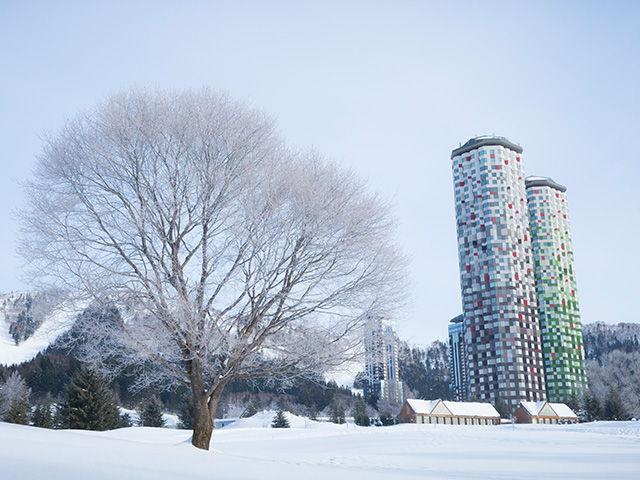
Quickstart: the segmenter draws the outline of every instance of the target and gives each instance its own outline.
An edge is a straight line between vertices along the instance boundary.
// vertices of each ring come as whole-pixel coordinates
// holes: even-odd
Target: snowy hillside
[[[588,359],[600,359],[606,354],[615,350],[620,350],[627,352],[640,351],[640,324],[636,323],[619,323],[616,325],[607,324],[600,322],[589,324],[585,324],[582,328],[585,350],[585,354]]]
[[[10,332],[11,325],[14,325],[19,312],[25,312],[24,305],[27,301],[28,296],[34,295],[27,292],[0,295],[0,364],[7,365],[18,364],[29,360],[45,349],[72,326],[77,315],[87,306],[87,302],[82,302],[71,299],[60,303],[41,305],[34,315],[39,317],[36,323],[38,325],[34,333],[17,345],[14,338]]]
[[[170,429],[130,428],[107,432],[57,431],[0,423],[0,478],[64,480],[72,478],[135,480],[217,479],[232,480],[334,479],[338,480],[469,479],[637,479],[640,468],[640,422],[604,422],[566,426],[539,425],[493,426],[484,427],[407,425],[379,428],[364,428],[347,425],[322,424],[291,418],[293,429],[265,428],[273,414],[266,414],[214,431],[211,452],[194,449],[189,442],[190,432]]]

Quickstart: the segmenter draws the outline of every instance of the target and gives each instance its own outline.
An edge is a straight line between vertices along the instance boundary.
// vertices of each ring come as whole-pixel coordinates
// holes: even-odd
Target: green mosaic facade
[[[586,387],[585,360],[577,293],[566,193],[566,188],[545,177],[527,177],[526,182],[530,218],[539,320],[541,329],[543,359],[548,401],[553,402],[562,402],[572,395],[578,394]]]

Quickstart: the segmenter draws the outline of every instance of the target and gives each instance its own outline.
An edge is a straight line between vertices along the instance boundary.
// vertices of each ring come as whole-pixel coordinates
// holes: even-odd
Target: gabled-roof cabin
[[[407,399],[404,404],[399,415],[399,419],[400,423],[434,424],[473,425],[495,425],[500,423],[500,416],[491,404],[470,402],[455,402],[439,400],[429,400]]]
[[[570,423],[578,423],[578,416],[565,404],[561,403],[550,403],[546,401],[534,402],[528,402],[522,401],[514,413],[517,423],[534,423],[547,424]]]

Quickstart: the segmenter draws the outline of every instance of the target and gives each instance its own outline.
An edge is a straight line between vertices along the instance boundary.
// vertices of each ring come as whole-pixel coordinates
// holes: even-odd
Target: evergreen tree
[[[318,417],[318,412],[317,408],[315,404],[313,404],[310,409],[309,412],[309,419],[315,421],[317,421]]]
[[[570,409],[575,412],[577,416],[580,423],[587,421],[586,418],[587,414],[584,408],[584,403],[583,399],[584,393],[583,391],[581,396],[574,394],[567,398],[565,402]]]
[[[610,388],[605,400],[604,409],[604,420],[628,420],[629,417],[625,409],[621,398],[617,390]]]
[[[599,400],[596,395],[591,392],[587,391],[584,395],[583,399],[584,421],[589,422],[600,420],[604,419],[604,414],[602,406]]]
[[[355,376],[353,384],[353,388],[357,389],[364,390],[366,384],[368,379],[368,377],[365,371],[361,371]]]
[[[290,425],[285,413],[284,409],[280,408],[281,409],[278,409],[274,418],[271,424],[272,429],[273,428],[290,428]]]
[[[359,426],[369,426],[371,421],[368,415],[367,410],[367,405],[362,397],[358,397],[355,402],[353,413],[354,419],[355,424]]]
[[[572,410],[576,413],[580,410],[580,403],[578,397],[574,394],[567,398],[566,398],[564,403]]]
[[[5,385],[2,389],[0,400],[0,416],[5,422],[27,425],[29,420],[30,407],[29,398],[31,391],[22,377],[17,372],[13,372],[8,379]]]
[[[37,427],[53,429],[55,426],[55,408],[53,399],[50,393],[47,393],[44,399],[37,404],[32,415],[32,424]]]
[[[414,398],[427,398],[431,399],[440,398],[444,399],[449,398],[449,386],[450,382],[448,369],[449,365],[448,344],[440,341],[436,341],[425,347],[410,347],[406,342],[399,342],[399,351],[398,356],[400,380],[418,395]]]
[[[380,417],[379,418],[380,422],[383,426],[387,426],[394,425],[395,423],[395,419],[391,413],[390,411],[384,411],[380,413]]]
[[[157,427],[165,427],[166,423],[162,416],[163,406],[157,397],[151,397],[144,405],[140,414],[140,426]]]
[[[65,399],[61,407],[61,421],[64,428],[102,431],[117,428],[120,424],[120,416],[115,397],[108,387],[105,380],[87,368],[83,368],[68,389]]]
[[[368,396],[366,400],[369,405],[374,409],[377,409],[379,404],[380,400],[379,396],[376,394],[372,394]]]
[[[345,411],[344,407],[340,401],[335,397],[330,406],[330,421],[334,423],[340,424],[344,424],[346,420],[345,419]]]
[[[178,415],[179,419],[178,428],[182,429],[186,429],[190,430],[193,429],[193,425],[194,409],[193,402],[190,395],[187,394],[180,403],[178,409]]]
[[[125,428],[132,427],[133,425],[133,421],[130,414],[128,413],[123,413],[120,417],[120,423],[119,428]]]
[[[27,425],[29,422],[30,405],[29,402],[28,397],[22,397],[17,399],[11,404],[7,413],[5,417],[5,421],[9,423]]]
[[[33,410],[31,414],[31,424],[34,426],[38,427],[42,427],[43,419],[43,411],[42,413],[43,406],[41,402],[40,402],[38,403],[37,403]]]
[[[244,418],[248,418],[253,416],[258,413],[258,411],[253,402],[250,402],[245,409],[241,416]]]
[[[262,408],[261,399],[257,396],[250,398],[244,412],[240,415],[244,418],[250,417],[258,413]],[[247,399],[247,397],[245,397],[245,402]]]
[[[499,398],[498,399],[495,404],[495,408],[498,413],[499,413],[500,417],[506,419],[510,419],[512,415],[512,414],[511,410],[507,404],[503,399]]]
[[[53,419],[54,429],[59,429],[64,428],[63,425],[62,409],[63,401],[59,396],[56,400],[56,406],[53,413]]]

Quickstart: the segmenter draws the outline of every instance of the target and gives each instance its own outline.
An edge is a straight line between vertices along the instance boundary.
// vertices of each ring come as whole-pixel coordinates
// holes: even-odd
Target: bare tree
[[[619,395],[624,404],[624,408],[634,417],[640,417],[640,352],[627,352],[618,349],[602,354],[599,360],[589,359],[585,364],[591,392],[604,404],[612,389]]]
[[[30,265],[33,278],[72,292],[81,292],[112,311],[110,322],[85,314],[80,326],[93,341],[84,348],[85,358],[105,370],[133,365],[190,387],[194,404],[194,446],[208,450],[217,404],[230,379],[263,377],[285,379],[340,366],[358,350],[360,326],[369,313],[390,310],[403,293],[404,261],[393,241],[394,226],[388,205],[367,192],[363,183],[314,152],[294,152],[286,148],[275,131],[274,122],[259,111],[210,90],[165,93],[135,89],[111,96],[94,110],[67,122],[57,135],[47,139],[32,181],[25,186],[30,204],[23,214],[22,253]]]

